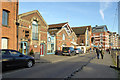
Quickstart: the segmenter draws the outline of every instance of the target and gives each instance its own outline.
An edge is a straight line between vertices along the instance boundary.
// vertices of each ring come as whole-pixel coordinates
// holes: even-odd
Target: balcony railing
[[[38,40],[38,33],[32,33],[32,39],[34,40]]]

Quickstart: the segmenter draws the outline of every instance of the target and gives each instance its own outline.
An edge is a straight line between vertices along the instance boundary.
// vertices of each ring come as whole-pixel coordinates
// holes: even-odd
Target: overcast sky
[[[47,23],[48,25],[51,24],[66,22],[69,22],[69,24],[71,27],[75,27],[91,25],[93,28],[96,25],[107,25],[108,29],[113,32],[113,31],[118,32],[118,14],[117,9],[116,11],[118,5],[117,2],[20,2],[19,5],[19,14],[20,14],[34,10],[38,10],[44,19]],[[116,13],[116,17],[115,15]]]

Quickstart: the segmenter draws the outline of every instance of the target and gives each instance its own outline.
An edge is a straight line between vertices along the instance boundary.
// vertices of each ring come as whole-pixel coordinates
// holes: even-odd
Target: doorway
[[[44,56],[45,52],[45,43],[41,43],[40,46],[40,56]]]
[[[23,41],[22,40],[21,45],[22,54],[27,55],[27,42]]]

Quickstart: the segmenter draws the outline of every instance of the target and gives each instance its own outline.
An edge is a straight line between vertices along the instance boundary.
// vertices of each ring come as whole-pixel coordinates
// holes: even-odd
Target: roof
[[[38,15],[46,26],[48,27],[48,26],[46,22],[42,16],[39,12],[38,10],[35,10],[31,11],[24,13],[18,15],[19,17],[19,19],[23,17],[27,16],[34,13],[37,13]]]
[[[61,29],[49,29],[48,31],[50,35],[54,35]]]
[[[106,25],[102,25],[100,26],[96,25],[96,27],[92,27],[92,32],[105,32],[106,31],[107,33],[108,29]]]
[[[87,28],[88,27],[88,29],[89,31],[91,26],[82,26],[83,27],[72,27],[72,29],[75,33],[77,35],[85,34],[85,32]]]
[[[64,22],[64,23],[52,24],[49,25],[49,28],[60,28],[69,22]]]
[[[53,35],[57,33],[64,25],[68,23],[69,22],[63,22],[65,23],[61,23],[48,25],[49,26],[48,31],[50,35]]]

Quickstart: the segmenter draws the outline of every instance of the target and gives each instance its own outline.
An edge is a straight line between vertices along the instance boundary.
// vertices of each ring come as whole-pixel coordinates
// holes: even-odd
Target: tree
[[[34,56],[34,52],[33,49],[31,49],[30,54],[32,56]]]

